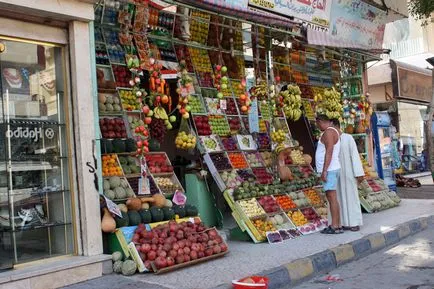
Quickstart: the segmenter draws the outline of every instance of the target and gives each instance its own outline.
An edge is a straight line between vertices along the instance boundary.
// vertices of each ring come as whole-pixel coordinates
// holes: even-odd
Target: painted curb
[[[379,232],[368,235],[362,238],[321,252],[304,258],[295,260],[289,263],[283,265],[254,275],[266,276],[271,280],[267,289],[280,289],[295,285],[310,279],[317,275],[326,273],[342,265],[359,259],[369,255],[389,246],[396,244],[402,240],[412,235],[422,231],[434,224],[434,215],[427,217],[422,217],[399,225],[384,233]],[[214,289],[232,288],[232,285],[222,284]]]

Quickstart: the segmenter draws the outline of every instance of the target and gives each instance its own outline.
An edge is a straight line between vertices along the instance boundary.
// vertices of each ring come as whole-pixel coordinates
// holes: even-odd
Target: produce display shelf
[[[126,113],[134,113],[138,114],[143,113],[139,110],[125,110]]]
[[[98,93],[116,93],[117,91],[116,89],[112,89],[98,88]]]
[[[364,95],[360,94],[356,94],[352,95],[344,96],[341,98],[346,99],[355,99],[360,98]]]
[[[142,174],[138,173],[136,174],[128,174],[124,175],[126,179],[127,177],[127,179],[130,178],[138,178],[142,176]]]
[[[349,80],[360,79],[364,76],[360,75],[354,75],[350,76],[343,76],[342,79],[345,80]]]
[[[96,65],[97,67],[110,68],[111,66],[112,65],[103,64],[99,64],[97,63]]]
[[[111,62],[111,65],[122,66],[128,66],[124,63],[119,63]]]
[[[99,112],[99,116],[102,117],[108,116],[106,117],[114,116],[123,116],[123,112],[121,111],[119,112],[108,113],[106,112]]]

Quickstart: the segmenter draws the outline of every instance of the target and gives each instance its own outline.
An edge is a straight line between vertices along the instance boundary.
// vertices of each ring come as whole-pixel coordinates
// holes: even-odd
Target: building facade
[[[104,261],[100,223],[99,202],[98,185],[99,181],[97,160],[95,156],[99,153],[97,115],[94,103],[96,91],[93,39],[94,0],[48,0],[42,1],[20,0],[0,0],[0,28],[1,108],[0,129],[3,136],[0,145],[0,268],[0,288],[56,288],[103,275]]]

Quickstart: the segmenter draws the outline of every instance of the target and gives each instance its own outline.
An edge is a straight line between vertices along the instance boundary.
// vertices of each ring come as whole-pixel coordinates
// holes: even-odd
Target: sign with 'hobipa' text
[[[10,129],[6,131],[6,137],[8,138],[12,138],[31,139],[35,142],[37,142],[42,139],[44,138],[48,139],[52,139],[55,137],[55,133],[54,129],[50,128],[46,128],[44,129],[40,127],[38,128],[20,127],[16,127]]]

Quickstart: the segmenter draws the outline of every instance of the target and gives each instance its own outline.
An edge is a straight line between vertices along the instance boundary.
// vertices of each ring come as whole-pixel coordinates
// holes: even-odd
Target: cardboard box
[[[18,101],[16,102],[15,103],[15,114],[16,116],[35,117],[39,117],[40,115],[40,103],[37,101]]]

